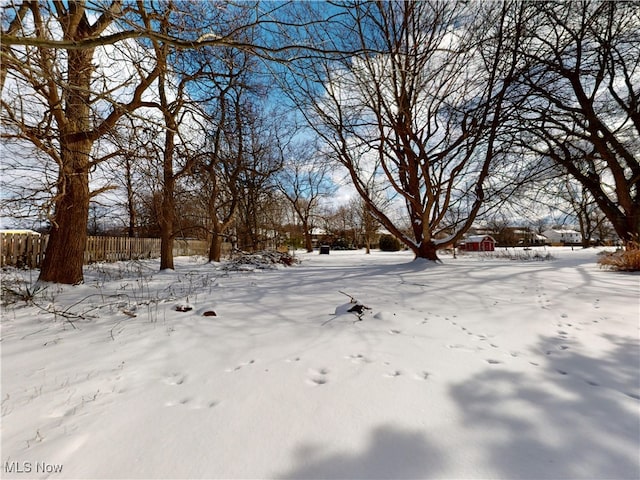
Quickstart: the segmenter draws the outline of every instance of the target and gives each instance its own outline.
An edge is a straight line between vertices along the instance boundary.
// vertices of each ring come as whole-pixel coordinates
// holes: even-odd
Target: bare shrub
[[[630,243],[626,249],[613,252],[604,252],[601,256],[598,262],[601,268],[604,268],[616,271],[624,271],[628,272],[633,271],[640,271],[640,243]]]
[[[298,259],[288,253],[267,250],[252,253],[236,251],[231,261],[223,267],[224,270],[241,271],[252,271],[258,269],[270,269],[277,268],[278,265],[291,266],[300,263]]]

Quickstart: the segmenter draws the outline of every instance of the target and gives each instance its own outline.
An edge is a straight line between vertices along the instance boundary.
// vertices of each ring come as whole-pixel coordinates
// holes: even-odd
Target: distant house
[[[542,233],[548,240],[552,244],[578,244],[582,242],[582,237],[580,233],[574,230],[568,229],[549,229]]]
[[[482,252],[495,250],[495,240],[492,236],[488,235],[474,235],[466,238],[460,246],[460,248],[466,251],[482,251]]]
[[[312,245],[314,248],[318,246],[320,239],[328,234],[328,232],[324,229],[318,227],[314,227],[311,231],[312,241]]]
[[[547,243],[548,239],[543,235],[537,234],[533,234],[530,238],[530,243],[533,245],[544,245]]]

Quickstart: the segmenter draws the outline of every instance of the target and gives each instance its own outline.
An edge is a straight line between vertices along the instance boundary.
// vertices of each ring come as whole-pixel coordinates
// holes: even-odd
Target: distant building
[[[582,237],[580,233],[574,230],[568,229],[549,229],[542,233],[547,239],[551,244],[578,244],[582,242]]]
[[[314,248],[318,247],[320,240],[327,235],[328,235],[328,233],[325,229],[317,227],[313,227],[311,231],[312,241],[312,245]]]
[[[466,251],[495,251],[495,240],[492,236],[488,235],[474,235],[468,237],[464,239],[460,246],[460,248]]]

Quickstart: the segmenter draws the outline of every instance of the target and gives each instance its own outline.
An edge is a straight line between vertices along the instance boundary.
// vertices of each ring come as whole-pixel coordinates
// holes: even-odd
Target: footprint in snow
[[[308,379],[307,383],[311,384],[312,386],[316,386],[323,385],[327,383],[327,379],[324,377],[316,377]]]
[[[428,380],[431,374],[429,372],[423,371],[415,374],[414,373],[414,378],[417,380],[424,380],[422,381]]]
[[[169,385],[181,385],[185,383],[187,379],[187,376],[180,373],[173,373],[171,374],[165,378],[164,382]]]
[[[502,361],[494,359],[487,359],[486,362],[493,365],[504,363]]]
[[[386,377],[390,378],[394,378],[398,377],[402,375],[402,372],[399,370],[394,370],[383,375]]]
[[[307,379],[307,383],[313,386],[325,385],[328,381],[326,376],[329,372],[329,370],[325,368],[315,369],[310,370],[311,376]]]
[[[247,366],[252,365],[255,363],[255,360],[252,359],[252,360],[242,363],[238,365],[234,368],[224,370],[227,372],[232,372],[237,371]]]
[[[390,331],[389,329],[389,334],[394,335],[400,334],[401,332],[400,330],[392,329]]]
[[[345,357],[346,359],[350,360],[354,363],[371,363],[371,360],[361,354],[353,354]]]
[[[208,408],[212,408],[218,405],[219,401],[216,400],[202,401],[188,397],[186,397],[178,401],[167,401],[164,406],[171,407],[186,407],[193,410],[198,410]]]
[[[470,348],[464,345],[460,344],[449,344],[448,343],[447,348],[466,352],[470,352],[472,353],[477,351],[476,349]]]

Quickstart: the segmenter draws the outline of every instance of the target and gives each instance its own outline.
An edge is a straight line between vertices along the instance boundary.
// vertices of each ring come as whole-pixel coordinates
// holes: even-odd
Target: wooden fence
[[[84,257],[85,264],[103,261],[108,262],[113,262],[123,260],[132,260],[146,258],[156,258],[160,256],[160,239],[148,238],[114,237],[107,237],[89,236],[87,240]]]
[[[156,238],[106,237],[88,236],[84,257],[85,264],[102,261],[111,262],[147,258],[160,258],[160,248],[161,240]],[[48,235],[41,235],[29,233],[0,233],[1,254],[0,259],[0,267],[9,266],[14,266],[22,268],[39,268],[42,263],[48,240]],[[208,242],[203,240],[183,239],[175,239],[173,252],[174,256],[208,255]]]
[[[0,267],[9,266],[15,266],[21,268],[39,268],[44,257],[44,253],[48,240],[48,236],[35,234],[21,233],[0,233],[0,244],[1,248],[0,263]]]

